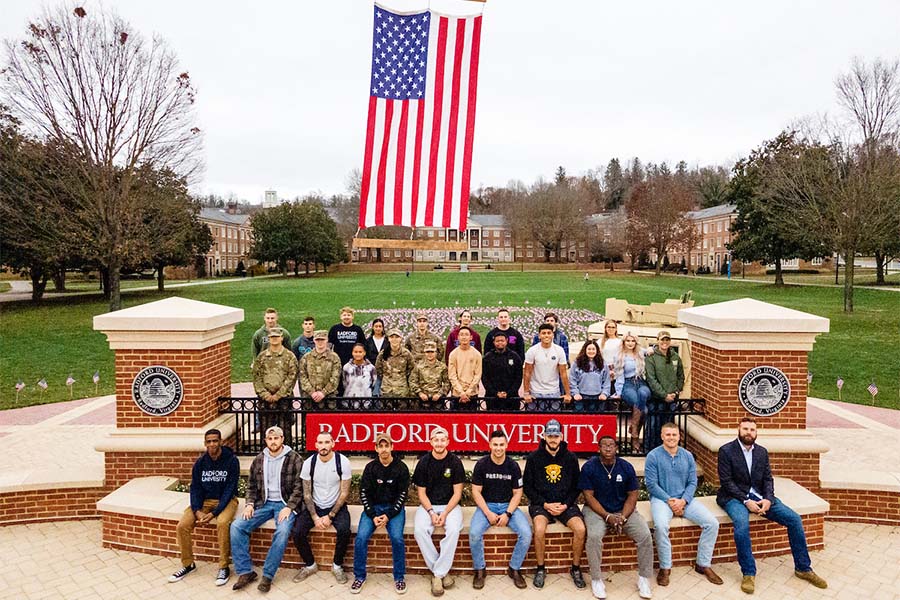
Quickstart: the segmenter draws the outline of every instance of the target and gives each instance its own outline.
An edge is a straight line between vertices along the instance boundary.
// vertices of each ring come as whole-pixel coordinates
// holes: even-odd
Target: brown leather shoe
[[[484,585],[485,585],[486,571],[485,569],[477,569],[474,571],[473,588],[476,589],[483,589]]]
[[[671,569],[666,569],[660,568],[657,575],[657,584],[660,586],[668,586],[670,582],[670,577]]]
[[[827,582],[811,570],[809,571],[795,571],[795,576],[799,578],[809,582],[814,586],[821,589],[827,589]]]
[[[694,570],[698,573],[704,575],[709,582],[718,585],[723,585],[723,580],[713,571],[711,567],[702,567],[695,563]]]
[[[515,570],[508,566],[507,574],[513,581],[515,586],[519,589],[527,589],[527,583],[522,575],[520,570]]]
[[[245,587],[257,579],[257,574],[254,572],[244,574],[240,575],[237,581],[232,588],[234,590],[239,590]]]
[[[272,580],[265,576],[263,576],[258,584],[257,589],[262,593],[267,593],[271,590]]]

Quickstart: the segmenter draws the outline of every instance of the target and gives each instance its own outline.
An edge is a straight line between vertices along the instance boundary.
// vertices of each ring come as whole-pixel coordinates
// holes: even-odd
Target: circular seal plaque
[[[177,374],[171,368],[156,365],[144,368],[135,376],[132,386],[132,394],[135,404],[145,413],[156,416],[163,416],[171,413],[177,409],[184,397],[182,382]]]
[[[738,392],[740,402],[747,411],[756,416],[770,416],[782,410],[789,400],[791,391],[790,384],[785,374],[777,368],[770,366],[759,366],[747,371],[740,381]]]

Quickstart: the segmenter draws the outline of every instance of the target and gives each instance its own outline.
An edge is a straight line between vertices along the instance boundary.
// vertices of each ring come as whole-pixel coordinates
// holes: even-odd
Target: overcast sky
[[[701,1],[663,2],[488,0],[484,14],[472,185],[503,185],[512,178],[530,183],[538,176],[551,177],[558,164],[574,175],[604,165],[612,158],[728,165],[800,116],[836,111],[833,81],[855,54],[866,59],[900,57],[900,3],[896,0],[825,1],[761,0],[751,3]],[[348,172],[362,166],[373,18],[371,0],[241,2],[232,0],[156,0],[149,2],[106,0],[104,6],[114,9],[145,34],[157,33],[167,40],[198,87],[198,124],[205,132],[205,178],[194,187],[200,193],[234,194],[259,203],[265,189],[276,189],[282,198],[313,192],[343,193]],[[23,37],[27,19],[40,11],[41,2],[1,0],[0,38]],[[385,0],[384,6],[426,7],[423,0]]]

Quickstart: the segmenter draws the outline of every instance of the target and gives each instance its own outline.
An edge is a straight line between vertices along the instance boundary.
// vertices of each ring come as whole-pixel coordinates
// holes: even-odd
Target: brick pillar
[[[817,335],[829,330],[829,319],[751,299],[742,299],[680,310],[679,321],[687,330],[691,345],[692,397],[706,399],[706,417],[691,422],[691,447],[708,478],[715,479],[716,452],[721,445],[735,438],[740,418],[750,415],[757,420],[760,444],[769,450],[775,475],[791,478],[807,487],[818,488],[818,456],[829,448],[806,431],[807,393],[807,354],[811,351]],[[742,379],[757,367],[771,367],[784,374],[790,388],[786,404],[769,408],[770,414],[759,414],[767,411],[742,405],[740,389]]]
[[[233,435],[233,421],[218,416],[216,399],[230,394],[231,364],[230,344],[236,323],[243,321],[243,310],[175,297],[94,317],[94,329],[105,333],[116,356],[116,430],[96,446],[105,454],[107,486],[119,486],[133,478],[154,475],[189,476],[190,464],[203,447],[203,431],[214,427],[221,430],[226,440]]]

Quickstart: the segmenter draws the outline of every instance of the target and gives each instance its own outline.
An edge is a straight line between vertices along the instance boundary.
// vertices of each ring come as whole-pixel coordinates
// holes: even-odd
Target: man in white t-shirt
[[[296,582],[302,581],[319,570],[308,539],[312,528],[323,531],[333,526],[337,533],[332,569],[335,579],[342,584],[348,581],[343,565],[350,539],[350,516],[345,502],[349,496],[352,471],[350,463],[346,456],[333,452],[334,440],[330,432],[320,432],[316,439],[316,453],[304,461],[301,471],[305,509],[296,518],[292,537],[297,550],[305,564],[292,579]]]
[[[560,398],[560,385],[564,391],[562,397],[565,403],[569,403],[571,399],[565,354],[562,347],[553,343],[554,330],[551,324],[545,323],[539,326],[539,343],[532,346],[525,354],[523,378],[523,397],[526,402],[531,403],[537,398]]]

